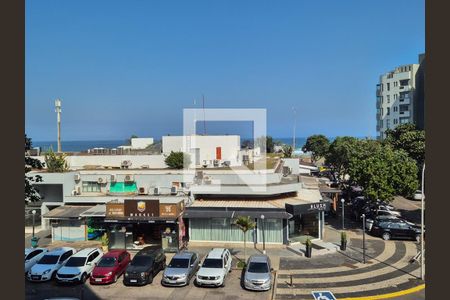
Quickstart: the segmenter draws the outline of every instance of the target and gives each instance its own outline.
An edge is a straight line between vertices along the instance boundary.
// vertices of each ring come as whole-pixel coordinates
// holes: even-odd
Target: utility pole
[[[293,136],[293,144],[292,148],[293,147],[292,151],[294,152],[295,150],[296,134],[296,111],[294,107],[291,109],[293,110],[294,118]]]
[[[204,134],[206,137],[206,122],[205,107],[205,102],[204,95],[202,95],[202,104],[203,108],[204,120],[203,119]]]
[[[61,101],[60,99],[56,99],[55,102],[55,111],[57,114],[57,151],[58,153],[62,152],[61,145]]]

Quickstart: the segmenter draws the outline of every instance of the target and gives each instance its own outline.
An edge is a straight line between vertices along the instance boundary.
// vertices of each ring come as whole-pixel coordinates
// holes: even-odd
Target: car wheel
[[[58,272],[54,271],[53,272],[51,276],[51,280],[54,280],[56,277],[56,273]]]
[[[85,273],[84,272],[81,278],[81,283],[85,283],[87,279],[87,274]]]
[[[422,235],[418,234],[415,236],[416,242],[420,243],[421,241],[421,236]]]
[[[150,284],[153,282],[153,275],[154,274],[150,273],[147,280],[147,283]]]
[[[222,288],[225,287],[225,279],[224,277],[222,284],[220,285]]]
[[[391,239],[391,234],[387,232],[383,233],[382,236],[383,240],[384,240],[386,241]]]

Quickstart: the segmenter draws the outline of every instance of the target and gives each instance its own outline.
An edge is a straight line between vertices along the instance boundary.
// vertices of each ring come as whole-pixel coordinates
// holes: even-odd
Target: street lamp
[[[363,220],[363,261],[364,265],[366,263],[365,254],[365,229],[366,225],[365,218],[365,214],[361,214],[363,215],[361,216]]]
[[[344,205],[345,201],[342,197],[341,201],[342,207],[342,230],[346,229],[344,227],[344,214],[345,216]]]
[[[32,227],[33,225],[32,230],[32,236],[34,239],[35,235],[35,218],[36,210],[32,210]]]
[[[266,254],[265,247],[265,225],[264,221],[265,217],[264,215],[261,215],[262,224],[262,228],[263,242],[263,254]]]
[[[421,279],[424,280],[424,271],[423,267],[424,255],[424,181],[425,163],[423,164],[422,173],[422,178],[421,197],[421,245],[420,263],[421,267]]]

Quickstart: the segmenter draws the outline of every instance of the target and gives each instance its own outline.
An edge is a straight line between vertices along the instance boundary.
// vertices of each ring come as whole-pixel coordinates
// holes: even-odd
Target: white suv
[[[230,252],[228,249],[220,248],[213,248],[208,254],[201,265],[200,269],[197,273],[195,283],[199,286],[225,286],[225,279],[228,273],[231,272],[231,266],[232,260]]]
[[[96,265],[103,255],[103,253],[100,249],[96,248],[87,248],[80,251],[71,257],[57,273],[56,276],[57,281],[61,283],[78,282],[84,283]]]
[[[48,252],[33,266],[27,274],[27,279],[31,281],[47,281],[53,279],[58,271],[71,255],[77,252],[74,248],[66,247],[60,247]]]

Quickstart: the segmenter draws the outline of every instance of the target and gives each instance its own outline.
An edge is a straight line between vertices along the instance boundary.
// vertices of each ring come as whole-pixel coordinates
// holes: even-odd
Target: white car
[[[69,258],[65,264],[60,268],[56,274],[56,280],[60,283],[79,282],[84,283],[91,274],[95,266],[104,254],[100,249],[96,248],[87,248],[78,252]]]
[[[416,190],[416,191],[413,196],[413,200],[422,200],[422,191],[420,190]]]
[[[35,265],[48,251],[48,249],[42,248],[25,248],[25,275],[31,268],[31,267]]]
[[[37,281],[37,282],[50,280],[54,278],[57,272],[62,266],[72,255],[76,253],[76,249],[69,247],[60,247],[48,252],[33,266],[27,274],[27,279],[31,281]]]
[[[230,252],[228,249],[220,248],[213,248],[208,254],[201,265],[200,269],[197,273],[195,283],[199,286],[225,286],[225,281],[226,277],[231,270],[231,266],[232,260]]]

